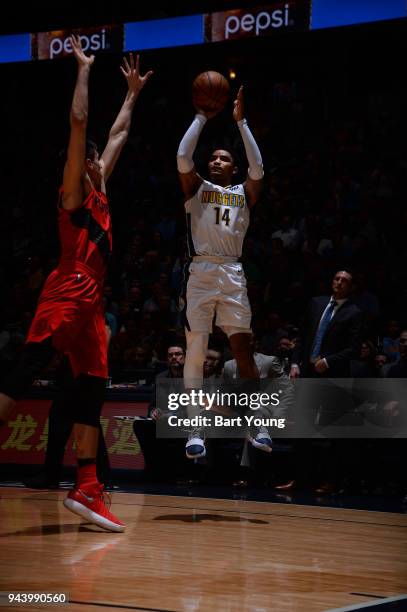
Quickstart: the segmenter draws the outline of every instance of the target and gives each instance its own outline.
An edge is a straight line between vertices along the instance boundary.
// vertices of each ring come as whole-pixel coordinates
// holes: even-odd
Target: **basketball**
[[[225,77],[218,72],[212,71],[206,71],[198,75],[193,82],[192,91],[192,97],[195,108],[208,112],[218,112],[223,109],[228,99],[230,89],[229,84]]]

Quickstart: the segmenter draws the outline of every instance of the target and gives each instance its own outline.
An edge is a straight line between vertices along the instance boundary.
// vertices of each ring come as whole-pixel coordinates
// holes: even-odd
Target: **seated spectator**
[[[373,343],[369,340],[366,340],[361,343],[360,353],[358,359],[351,360],[350,367],[350,376],[354,378],[369,378],[377,376],[377,370],[375,364],[375,360],[377,353],[377,351]]]
[[[399,339],[399,348],[400,352],[398,360],[395,362],[391,362],[383,366],[381,376],[387,378],[407,378],[407,329],[401,331]]]
[[[300,242],[300,234],[298,230],[293,227],[292,222],[290,215],[284,215],[281,220],[279,229],[272,233],[272,239],[281,239],[284,247],[287,251],[294,251],[298,249]]]
[[[110,330],[111,336],[112,338],[117,334],[118,330],[118,323],[116,317],[111,310],[111,302],[109,298],[105,294],[102,301],[104,306],[106,323]]]
[[[119,305],[114,296],[113,295],[113,289],[110,285],[106,285],[104,288],[104,296],[106,300],[106,302],[109,306],[109,310],[111,313],[115,315],[116,319],[117,319],[119,312]]]
[[[142,311],[143,307],[143,296],[142,292],[141,287],[136,285],[132,285],[129,290],[128,294],[129,312],[138,315]]]
[[[275,355],[279,360],[285,374],[289,375],[291,370],[292,356],[296,345],[295,340],[291,339],[288,335],[280,337],[278,342],[277,349]]]
[[[222,352],[210,346],[207,350],[205,359],[204,364],[204,378],[208,380],[209,379],[216,379],[222,377]]]
[[[385,366],[388,362],[388,356],[383,353],[378,353],[375,357],[375,361],[374,359],[376,373],[375,376],[381,376],[381,372],[384,365]]]
[[[145,344],[126,349],[123,353],[123,365],[121,373],[121,376],[124,381],[129,381],[138,380],[142,385],[141,380],[144,380],[148,385],[154,378],[154,369],[152,359],[152,353],[151,348],[146,344]]]
[[[400,355],[400,338],[401,326],[400,321],[393,319],[387,321],[385,329],[384,336],[382,342],[382,347],[383,353],[387,356],[390,363],[394,363],[399,359]]]
[[[157,312],[159,309],[158,301],[163,292],[163,288],[159,282],[153,282],[149,288],[150,297],[148,297],[144,303],[142,308],[143,312],[147,312],[151,313],[153,312]]]
[[[276,378],[285,377],[283,366],[279,359],[275,356],[266,355],[256,351],[259,347],[259,341],[253,334],[251,344],[253,351],[253,355],[259,374],[259,378]],[[236,360],[234,359],[225,362],[223,373],[225,379],[236,379],[240,377]]]
[[[162,416],[162,411],[157,406],[156,388],[154,388],[151,401],[147,410],[147,415],[153,420],[135,420],[133,424],[134,433],[140,444],[145,463],[145,478],[153,480],[165,480],[171,478],[176,478],[183,469],[186,463],[183,439],[161,439],[157,445],[156,432],[156,420]],[[182,379],[185,360],[185,345],[174,345],[168,346],[167,355],[167,369],[156,376],[155,381],[170,379]]]
[[[183,371],[184,367],[186,350],[184,345],[177,345],[175,344],[168,347],[167,352],[167,369],[159,373],[155,378],[156,382],[158,380],[172,378],[178,379],[183,378]],[[156,405],[156,400],[155,391],[154,389],[153,398],[148,408],[147,414],[155,419],[159,418],[161,412]]]

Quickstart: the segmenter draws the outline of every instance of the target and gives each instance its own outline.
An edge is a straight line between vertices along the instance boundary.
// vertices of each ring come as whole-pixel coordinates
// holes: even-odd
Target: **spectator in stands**
[[[164,480],[171,475],[175,478],[176,468],[176,464],[179,462],[185,463],[184,454],[184,439],[179,440],[179,453],[173,451],[169,447],[177,446],[177,441],[162,439],[157,445],[156,434],[156,426],[155,421],[161,417],[163,413],[162,409],[157,407],[156,386],[152,394],[152,398],[146,414],[153,420],[135,420],[133,424],[133,430],[139,442],[143,453],[145,464],[145,475],[146,479],[157,480]],[[156,376],[156,384],[167,379],[176,379],[181,382],[183,378],[183,371],[185,360],[185,345],[177,345],[175,344],[168,347],[167,354],[167,362],[168,368]]]
[[[275,355],[280,361],[282,367],[285,374],[289,375],[291,370],[292,360],[293,353],[296,345],[295,340],[291,339],[288,335],[285,335],[280,337]]]
[[[381,371],[383,367],[384,366],[388,363],[388,359],[387,355],[384,354],[379,352],[375,357],[375,368],[376,372],[375,376],[380,376]]]
[[[122,380],[127,381],[145,381],[144,384],[152,382],[155,374],[151,347],[146,342],[126,349],[123,353],[122,364]]]
[[[204,369],[204,378],[214,380],[222,376],[222,352],[213,346],[209,345],[208,350],[207,348],[206,356],[203,367]]]
[[[142,291],[140,287],[136,285],[132,285],[129,290],[128,295],[129,309],[132,314],[138,315],[142,311],[143,307],[143,298]]]
[[[364,340],[361,345],[360,352],[358,359],[351,360],[350,367],[350,375],[354,378],[368,378],[375,377],[377,372],[375,364],[375,360],[377,353],[377,351],[373,343],[369,340]]]
[[[387,356],[390,363],[396,362],[400,356],[400,339],[401,325],[399,320],[393,319],[389,319],[386,324],[384,335],[382,341],[382,347],[383,353]]]
[[[111,301],[105,294],[103,300],[105,313],[106,323],[110,330],[111,337],[113,337],[117,334],[118,330],[118,324],[116,316],[113,313],[111,307]]]
[[[399,359],[395,362],[391,362],[383,366],[382,369],[381,376],[387,378],[407,378],[407,328],[401,331],[399,338]]]
[[[156,380],[166,379],[170,378],[181,379],[183,378],[183,371],[185,360],[185,355],[186,353],[184,345],[180,346],[178,345],[168,346],[167,357],[168,368],[156,376]],[[155,419],[159,418],[160,412],[156,405],[155,393],[148,409],[148,416],[151,416]]]
[[[292,222],[290,215],[287,214],[282,217],[278,230],[272,233],[272,239],[281,239],[284,248],[288,251],[293,251],[297,250],[300,244],[300,235],[298,230],[293,227]]]
[[[253,355],[259,374],[259,378],[281,378],[285,376],[284,372],[283,365],[277,357],[263,354],[257,351],[259,347],[259,340],[253,333],[251,343],[251,347],[253,351]],[[225,379],[239,379],[240,375],[238,369],[236,359],[232,359],[225,362],[223,374]]]

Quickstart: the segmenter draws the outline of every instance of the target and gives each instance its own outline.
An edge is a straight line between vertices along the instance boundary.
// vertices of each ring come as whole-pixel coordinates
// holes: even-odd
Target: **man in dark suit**
[[[340,378],[350,376],[350,361],[358,356],[362,321],[362,312],[352,301],[351,296],[353,289],[353,278],[350,271],[339,271],[335,274],[332,284],[332,295],[316,297],[312,299],[303,325],[301,329],[301,342],[294,352],[290,374],[290,378],[296,378],[300,375],[307,378],[318,377]]]
[[[331,296],[320,296],[312,299],[300,331],[300,343],[294,352],[290,374],[292,380],[298,377],[326,379],[350,378],[350,362],[359,354],[361,338],[362,312],[353,302],[351,297],[353,290],[353,277],[351,271],[343,270],[337,272],[333,279]],[[334,422],[352,409],[352,401],[350,395],[338,385],[332,384],[326,383],[313,386],[299,396],[303,400],[298,402],[301,412],[297,416],[314,429]],[[343,441],[331,441],[329,448],[318,461],[324,468],[321,473],[323,479],[329,481],[316,488],[317,493],[333,492],[340,479],[342,451],[344,447]],[[301,449],[302,459],[309,454],[309,443],[302,444],[298,440],[297,449]],[[308,468],[315,479],[315,462]]]

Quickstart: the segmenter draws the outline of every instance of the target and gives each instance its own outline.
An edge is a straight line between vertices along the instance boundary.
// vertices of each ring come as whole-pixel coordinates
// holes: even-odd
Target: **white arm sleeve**
[[[263,178],[264,174],[262,159],[260,151],[256,142],[248,126],[246,118],[237,122],[243,141],[249,165],[248,174],[251,179],[255,180],[259,180]]]
[[[193,169],[194,165],[192,157],[196,147],[199,136],[207,120],[205,116],[201,114],[197,114],[194,119],[191,125],[188,129],[180,143],[177,154],[177,168],[180,173],[188,173]]]

